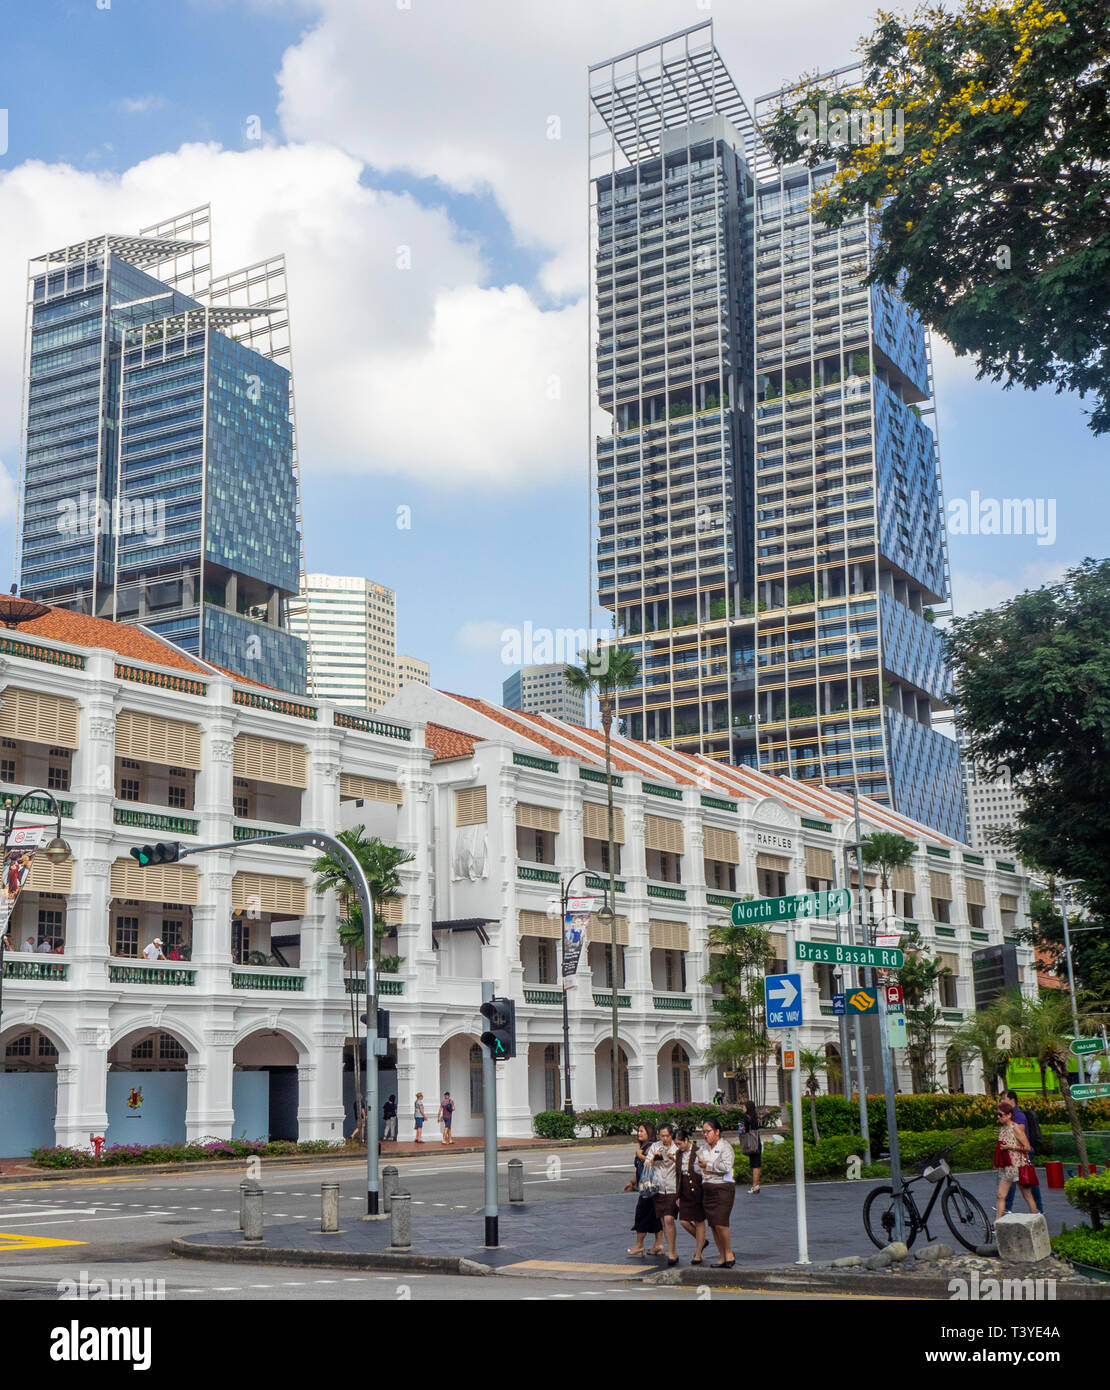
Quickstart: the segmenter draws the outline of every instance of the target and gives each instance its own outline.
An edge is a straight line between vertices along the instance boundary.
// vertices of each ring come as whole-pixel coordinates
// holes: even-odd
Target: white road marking
[[[76,1225],[82,1225],[111,1220],[142,1219],[147,1216],[169,1215],[163,1211],[103,1217],[90,1217],[83,1219],[59,1221],[54,1220],[46,1221],[32,1221],[21,1218],[14,1221],[6,1221],[7,1225],[35,1226],[39,1225],[50,1226],[59,1224]]]

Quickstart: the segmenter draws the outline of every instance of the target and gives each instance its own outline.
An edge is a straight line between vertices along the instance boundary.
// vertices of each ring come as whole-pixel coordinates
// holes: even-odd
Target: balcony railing
[[[4,979],[42,981],[47,980],[64,981],[67,977],[68,965],[54,960],[46,961],[13,959],[9,957],[4,960]]]
[[[109,983],[173,986],[195,986],[196,970],[191,970],[156,966],[120,965],[110,963],[108,969]]]
[[[113,669],[116,678],[150,686],[203,697],[207,694],[207,686],[204,682],[170,674],[164,671],[132,666],[124,663],[116,662]]]
[[[292,833],[292,828],[288,826],[279,828],[237,823],[233,827],[233,840],[238,841],[248,841],[280,834]]]
[[[722,894],[706,892],[706,901],[708,905],[729,908],[730,910],[734,903],[741,900],[735,896],[727,896]]]
[[[84,656],[68,650],[61,650],[42,646],[6,635],[0,638],[0,653],[73,669],[85,669],[86,660]]]
[[[588,888],[604,892],[608,892],[609,882],[608,877],[594,876],[586,876],[585,883]],[[617,893],[622,893],[626,891],[626,886],[625,882],[618,879],[614,881],[614,888]]]
[[[553,773],[558,773],[558,763],[555,761],[521,753],[513,752],[513,765],[526,767]]]
[[[388,723],[374,719],[336,711],[333,717],[335,726],[373,734],[384,737],[389,737],[405,741],[411,741],[412,732],[409,728]]]
[[[377,982],[378,996],[399,996],[404,994],[404,979],[386,977],[379,975]],[[360,994],[365,993],[365,974],[347,975],[344,982],[345,992],[349,994]]]
[[[731,801],[713,796],[702,795],[700,799],[703,807],[728,811],[733,812],[737,811],[738,805],[735,801]]]
[[[52,802],[43,797],[29,797],[20,808],[22,813],[43,815],[51,817],[55,816],[55,810]],[[3,783],[0,787],[0,796],[5,801],[10,797],[14,803],[22,793],[19,787]],[[74,802],[59,800],[58,805],[63,819],[72,819],[74,814]]]
[[[232,697],[234,704],[264,711],[316,722],[319,711],[313,706],[302,704],[293,700],[264,696],[255,692],[235,688]]]
[[[232,971],[231,984],[233,989],[251,989],[290,992],[304,992],[305,976],[284,971],[267,972],[253,971],[248,973]]]
[[[692,1011],[692,997],[682,994],[653,994],[653,1007],[658,1010],[673,1011]]]
[[[593,999],[595,1007],[612,1009],[613,999],[612,993],[594,992]],[[631,996],[618,993],[617,1008],[631,1008]]]
[[[525,1003],[547,1005],[558,1005],[562,1003],[563,995],[561,990],[541,988],[530,988],[526,986],[524,990]]]
[[[656,785],[644,782],[641,787],[644,793],[670,799],[681,801],[683,793],[680,790]]]
[[[117,806],[113,812],[114,823],[121,826],[147,829],[178,834],[197,835],[199,826],[198,820],[164,814],[133,810]]]
[[[676,901],[686,901],[686,889],[671,887],[659,884],[647,883],[647,896]]]
[[[517,875],[520,880],[557,884],[561,881],[558,871],[535,868],[527,865],[518,865]]]

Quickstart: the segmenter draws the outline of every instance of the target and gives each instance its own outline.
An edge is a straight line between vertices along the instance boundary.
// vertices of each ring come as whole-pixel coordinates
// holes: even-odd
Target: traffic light
[[[161,842],[131,848],[130,855],[143,867],[154,864],[172,863],[177,862],[180,856],[181,846],[180,842]]]
[[[500,996],[481,1004],[480,1012],[489,1024],[489,1030],[482,1033],[480,1040],[489,1050],[494,1061],[505,1060],[516,1056],[515,1017],[515,1002]]]
[[[389,1031],[390,1027],[390,1011],[379,1008],[377,1011],[377,1037],[388,1039],[390,1035]],[[365,1026],[368,1022],[368,1013],[363,1013],[359,1015],[360,1022]]]

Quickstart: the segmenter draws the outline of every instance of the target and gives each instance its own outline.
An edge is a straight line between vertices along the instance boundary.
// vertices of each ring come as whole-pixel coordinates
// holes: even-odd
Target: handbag
[[[760,1151],[760,1140],[758,1131],[752,1130],[745,1130],[740,1136],[739,1145],[742,1154],[749,1155],[754,1155]]]
[[[1019,1186],[1026,1186],[1030,1187],[1039,1185],[1039,1180],[1034,1166],[1029,1163],[1024,1163],[1019,1167],[1018,1178]]]
[[[638,1190],[639,1195],[653,1197],[659,1192],[659,1183],[652,1177],[646,1177],[640,1182]]]

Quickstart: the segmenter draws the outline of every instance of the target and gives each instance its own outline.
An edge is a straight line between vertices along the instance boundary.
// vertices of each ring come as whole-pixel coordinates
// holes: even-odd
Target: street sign
[[[797,1069],[797,1053],[795,1049],[783,1049],[781,1054],[782,1062],[782,1069],[785,1071],[793,1071]]]
[[[1089,1100],[1110,1096],[1110,1084],[1077,1084],[1070,1087],[1071,1095],[1077,1100]]]
[[[732,924],[739,926],[802,917],[829,917],[849,910],[851,906],[851,893],[847,888],[827,891],[753,900],[733,903],[731,911]]]
[[[908,1044],[908,1038],[905,1015],[898,1007],[900,1011],[888,1013],[888,1045],[893,1048],[905,1048]]]
[[[904,964],[904,953],[899,949],[862,946],[853,946],[831,942],[795,941],[795,960],[801,962],[813,962],[895,969],[901,969]]]
[[[843,993],[834,993],[832,997],[833,1013],[834,1016],[841,1016],[846,1014],[846,995]]]
[[[1103,1052],[1104,1048],[1103,1039],[1096,1037],[1087,1037],[1085,1038],[1073,1038],[1070,1044],[1070,1051],[1077,1056]]]
[[[896,1012],[900,1012],[903,1001],[903,991],[901,985],[884,985],[885,997],[888,1008]]]
[[[768,1028],[799,1027],[802,1022],[802,990],[800,973],[765,976],[765,991],[766,1023]]]
[[[868,989],[858,988],[846,997],[847,1011],[853,1014],[863,1014],[877,1012],[878,1008],[878,1000],[876,992]]]

